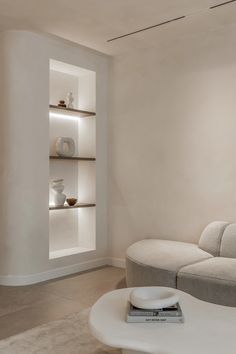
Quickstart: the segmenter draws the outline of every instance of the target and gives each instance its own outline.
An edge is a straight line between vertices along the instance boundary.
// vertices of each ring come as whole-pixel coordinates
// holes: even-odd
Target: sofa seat
[[[216,257],[198,263],[186,266],[179,271],[177,281],[177,288],[193,295],[203,300],[214,303],[229,306],[236,306],[236,258]]]
[[[212,255],[199,248],[198,245],[188,243],[165,240],[153,239],[146,239],[135,243],[128,248],[126,254],[126,274],[127,286],[164,286],[176,288],[177,284],[177,274],[181,268],[191,264],[212,258]]]

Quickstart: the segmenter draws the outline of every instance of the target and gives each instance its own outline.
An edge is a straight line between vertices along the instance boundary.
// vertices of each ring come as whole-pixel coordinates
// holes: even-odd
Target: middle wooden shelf
[[[73,206],[66,205],[66,204],[62,206],[55,206],[49,205],[49,210],[57,210],[68,209],[83,208],[87,208],[94,207],[97,205],[94,203],[78,203]]]
[[[92,157],[75,157],[77,156],[70,157],[54,156],[53,155],[49,156],[50,159],[61,160],[73,160],[77,161],[75,160],[80,161],[96,161],[96,158]]]

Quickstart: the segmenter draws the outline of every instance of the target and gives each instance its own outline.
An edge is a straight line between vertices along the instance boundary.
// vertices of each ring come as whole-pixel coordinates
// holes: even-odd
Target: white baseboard
[[[108,259],[108,264],[115,267],[121,268],[125,268],[125,259],[111,257],[109,258]]]
[[[33,284],[48,280],[57,278],[72,274],[78,273],[84,271],[98,267],[103,266],[110,264],[110,258],[100,258],[81,263],[49,270],[44,272],[34,274],[24,275],[5,275],[7,276],[1,275],[0,278],[0,285],[9,286],[21,286]]]

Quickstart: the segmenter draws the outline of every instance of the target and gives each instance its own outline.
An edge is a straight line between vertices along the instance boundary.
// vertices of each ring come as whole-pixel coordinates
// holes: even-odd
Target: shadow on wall
[[[124,278],[120,280],[117,284],[116,289],[128,288],[127,287],[126,280],[125,276]]]

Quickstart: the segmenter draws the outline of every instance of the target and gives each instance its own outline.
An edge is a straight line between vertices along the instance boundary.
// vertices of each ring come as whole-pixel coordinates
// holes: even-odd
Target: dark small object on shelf
[[[64,100],[60,100],[58,104],[59,107],[65,107],[66,109],[66,105]]]
[[[69,206],[73,206],[77,203],[77,199],[75,198],[67,198],[66,200]]]

